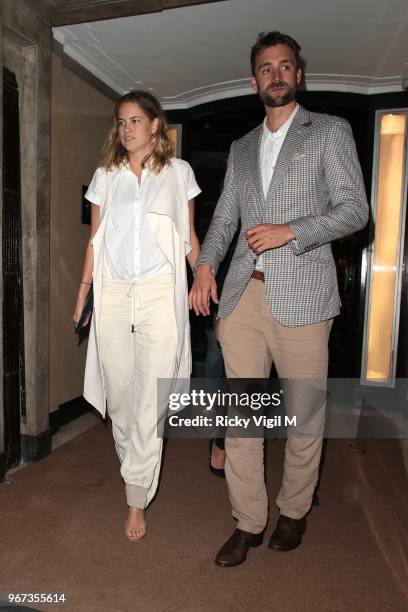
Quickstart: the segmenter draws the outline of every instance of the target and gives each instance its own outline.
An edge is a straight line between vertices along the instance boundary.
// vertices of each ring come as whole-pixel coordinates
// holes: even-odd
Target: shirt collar
[[[268,128],[266,123],[267,117],[265,116],[263,124],[263,138],[269,138],[274,141],[279,140],[284,138],[298,110],[299,106],[297,103],[292,113],[285,123],[275,132],[271,132]]]
[[[136,176],[132,169],[131,168],[128,160],[124,160],[122,163],[122,169],[124,169],[124,171],[129,173],[133,176]],[[151,173],[148,166],[145,166],[142,170],[142,177],[143,177],[148,174],[152,174]]]

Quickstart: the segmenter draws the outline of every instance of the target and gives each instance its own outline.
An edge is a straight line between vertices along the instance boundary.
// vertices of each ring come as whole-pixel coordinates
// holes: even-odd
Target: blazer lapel
[[[301,142],[306,135],[312,123],[311,116],[309,112],[300,105],[299,108],[290,126],[280,151],[275,167],[265,202],[265,206],[270,203],[274,192],[282,180],[293,157]]]
[[[263,124],[261,124],[254,132],[249,145],[249,160],[255,187],[260,207],[262,209],[265,203],[265,199],[263,191],[261,170],[260,163],[260,149],[262,136]]]

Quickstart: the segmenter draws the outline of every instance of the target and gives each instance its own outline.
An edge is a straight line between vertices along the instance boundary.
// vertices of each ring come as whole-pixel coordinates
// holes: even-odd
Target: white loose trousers
[[[157,488],[161,462],[162,438],[158,437],[157,424],[167,411],[167,401],[157,406],[157,378],[172,379],[176,368],[177,329],[174,305],[174,276],[171,274],[132,282],[117,280],[103,281],[99,323],[100,335],[100,352],[107,398],[107,409],[112,422],[112,428],[117,452],[121,465],[121,473],[126,485],[127,502],[129,506],[145,508],[153,498]]]

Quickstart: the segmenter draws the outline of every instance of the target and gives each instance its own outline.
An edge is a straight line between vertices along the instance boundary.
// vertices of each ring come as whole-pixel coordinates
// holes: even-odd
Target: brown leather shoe
[[[289,551],[299,546],[302,541],[302,536],[306,529],[306,517],[299,519],[294,519],[284,515],[280,515],[275,528],[268,545],[272,550],[279,551]]]
[[[232,535],[226,543],[222,547],[218,553],[215,560],[215,564],[222,567],[231,567],[239,565],[246,560],[247,555],[249,548],[261,545],[263,540],[263,533],[255,534],[238,529],[235,529]]]

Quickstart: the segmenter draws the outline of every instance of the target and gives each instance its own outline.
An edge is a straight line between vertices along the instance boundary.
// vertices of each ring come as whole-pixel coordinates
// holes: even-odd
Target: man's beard
[[[264,105],[270,107],[280,107],[284,106],[288,104],[295,99],[296,93],[296,87],[291,87],[284,83],[276,83],[272,86],[268,86],[266,90],[262,91],[258,90],[259,96]],[[273,87],[279,87],[281,86],[286,88],[286,93],[281,95],[273,96],[268,93],[268,89],[273,89]]]

